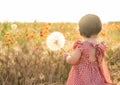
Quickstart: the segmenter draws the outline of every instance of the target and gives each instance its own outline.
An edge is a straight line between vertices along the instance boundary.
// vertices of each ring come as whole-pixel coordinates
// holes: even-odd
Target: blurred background
[[[16,21],[29,22],[33,22],[35,20],[45,22],[78,22],[80,18],[84,15],[88,13],[92,13],[96,14],[101,17],[102,22],[115,21],[119,21],[120,19],[119,4],[119,0],[93,0],[95,1],[83,0],[79,1],[79,0],[44,0],[0,0],[0,21],[4,22],[5,21],[12,21],[12,22]]]
[[[90,13],[98,15],[101,19],[102,23],[102,28],[103,28],[99,36],[98,40],[101,41],[105,41],[108,47],[105,56],[107,60],[107,63],[109,67],[112,79],[115,85],[120,85],[120,36],[120,14],[119,10],[120,6],[119,4],[119,0],[95,0],[91,1],[87,0],[80,0],[82,1],[76,0],[0,0],[0,85],[65,85],[71,66],[65,62],[64,57],[63,59],[64,52],[63,50],[53,51],[52,51],[47,47],[46,43],[46,39],[49,35],[51,33],[55,31],[61,32],[65,37],[65,42],[64,49],[68,52],[72,52],[72,48],[73,44],[76,40],[83,40],[82,36],[80,36],[78,29],[78,23],[81,17],[86,14]]]

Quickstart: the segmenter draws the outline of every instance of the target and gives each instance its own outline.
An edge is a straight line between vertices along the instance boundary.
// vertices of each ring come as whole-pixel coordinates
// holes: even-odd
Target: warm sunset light
[[[0,85],[109,85],[120,85],[120,26],[120,14],[119,10],[120,6],[119,0],[0,0]]]
[[[87,13],[92,13],[96,14],[100,17],[103,22],[114,21],[119,21],[120,19],[120,12],[118,11],[119,7],[120,9],[119,0],[91,0],[93,1],[87,0],[0,0],[0,22],[8,21],[12,21],[33,22],[34,20],[48,22],[78,22],[82,15],[86,14]]]

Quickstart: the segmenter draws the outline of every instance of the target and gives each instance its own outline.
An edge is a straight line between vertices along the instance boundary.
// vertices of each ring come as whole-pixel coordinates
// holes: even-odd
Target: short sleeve
[[[107,44],[106,46],[105,42],[102,42],[96,46],[98,54],[97,55],[97,56],[102,57],[102,61],[101,65],[102,69],[100,68],[105,80],[105,82],[111,84],[109,85],[114,85],[111,83],[113,83],[111,79],[109,70],[107,64],[106,60],[104,56],[104,52],[105,52],[107,48]]]
[[[99,57],[99,56],[103,57],[107,47],[105,43],[106,42],[102,42],[100,43],[95,46],[96,50],[96,56]]]
[[[73,44],[73,50],[77,49],[75,48],[77,47],[81,49],[82,50],[83,50],[83,46],[82,48],[83,43],[79,40],[77,41]]]

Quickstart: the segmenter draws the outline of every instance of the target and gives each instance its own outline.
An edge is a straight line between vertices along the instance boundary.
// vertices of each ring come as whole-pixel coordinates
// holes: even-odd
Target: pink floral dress
[[[68,79],[66,85],[112,85],[112,81],[111,80],[109,71],[107,66],[106,61],[104,57],[104,51],[106,50],[106,46],[105,46],[104,42],[98,43],[95,44],[94,42],[94,44],[87,41],[82,42],[78,41],[74,44],[73,48],[74,50],[77,46],[81,49],[82,55],[78,63],[72,66],[71,71],[70,71]],[[89,61],[89,53],[94,47],[95,51],[96,49],[95,54],[96,61],[93,62]],[[97,61],[98,57],[102,57],[102,69],[100,68],[100,64],[98,60]]]

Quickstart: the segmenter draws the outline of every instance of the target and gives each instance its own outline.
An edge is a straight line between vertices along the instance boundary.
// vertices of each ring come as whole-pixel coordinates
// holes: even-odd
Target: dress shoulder
[[[98,46],[99,47],[103,50],[106,51],[107,46],[105,42],[103,41],[99,43]]]

